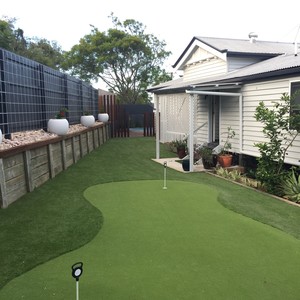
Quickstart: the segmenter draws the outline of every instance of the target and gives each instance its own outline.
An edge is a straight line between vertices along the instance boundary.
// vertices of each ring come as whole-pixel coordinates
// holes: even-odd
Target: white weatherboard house
[[[261,123],[256,121],[254,116],[256,108],[260,101],[264,101],[266,105],[272,107],[274,101],[280,100],[284,92],[291,95],[300,87],[300,57],[297,53],[298,49],[297,44],[265,41],[258,40],[256,35],[250,35],[248,40],[204,37],[194,37],[172,67],[183,72],[183,77],[149,88],[148,91],[152,93],[156,107],[156,113],[161,115],[156,120],[156,158],[159,158],[159,144],[181,138],[185,135],[189,135],[188,144],[189,149],[193,149],[193,144],[200,144],[204,142],[222,142],[229,126],[237,133],[232,141],[232,152],[242,155],[258,157],[259,152],[254,143],[264,140]],[[295,165],[300,165],[300,137],[289,148],[285,163]],[[190,166],[193,161],[193,152],[190,156]],[[297,101],[300,105],[300,96]]]

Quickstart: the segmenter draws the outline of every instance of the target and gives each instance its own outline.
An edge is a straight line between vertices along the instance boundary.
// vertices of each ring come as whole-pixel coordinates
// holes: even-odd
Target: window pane
[[[291,83],[291,92],[290,96],[293,97],[296,105],[300,105],[300,82],[295,82]]]

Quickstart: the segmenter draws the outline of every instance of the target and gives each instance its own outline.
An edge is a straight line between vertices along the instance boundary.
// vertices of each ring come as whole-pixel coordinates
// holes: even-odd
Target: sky
[[[142,23],[146,26],[146,33],[152,34],[160,40],[166,42],[166,50],[173,52],[166,64],[166,68],[172,71],[172,66],[176,61],[194,36],[217,37],[247,39],[250,32],[255,32],[260,40],[291,42],[295,41],[300,24],[300,0],[275,1],[267,0],[187,0],[183,1],[165,0],[154,0],[150,1],[136,0],[86,0],[82,1],[66,0],[53,0],[49,1],[37,0],[12,0],[10,1],[2,1],[0,8],[0,17],[5,16],[18,19],[15,26],[23,29],[26,37],[33,37],[44,38],[50,41],[55,41],[66,51],[79,42],[80,38],[91,32],[90,24],[97,27],[99,31],[105,31],[113,26],[109,17],[112,12],[122,21],[129,19],[133,19]],[[300,43],[300,31],[297,41]]]

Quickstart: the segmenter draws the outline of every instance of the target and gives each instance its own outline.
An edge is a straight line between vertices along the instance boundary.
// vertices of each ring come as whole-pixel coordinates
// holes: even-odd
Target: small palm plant
[[[281,184],[281,187],[285,198],[291,201],[296,202],[300,202],[300,176],[296,174],[295,170],[293,169],[286,178]]]

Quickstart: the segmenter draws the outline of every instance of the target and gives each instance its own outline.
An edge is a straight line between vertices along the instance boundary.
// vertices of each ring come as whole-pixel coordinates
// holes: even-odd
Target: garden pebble
[[[0,145],[0,151],[23,145],[54,138],[58,137],[56,136],[58,135],[51,133],[47,132],[42,129],[38,130],[26,131],[20,132],[16,132],[11,134],[11,139],[5,139],[3,135],[3,139]],[[87,128],[80,124],[76,124],[74,125],[70,125],[68,132],[68,134],[81,131],[82,130]]]

